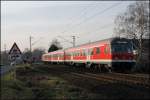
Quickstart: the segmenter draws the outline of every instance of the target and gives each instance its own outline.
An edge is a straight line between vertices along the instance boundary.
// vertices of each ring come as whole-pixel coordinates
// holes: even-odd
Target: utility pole
[[[71,36],[73,40],[74,41],[70,41],[61,36],[57,36],[59,37],[67,42],[72,44],[74,48],[76,44],[75,41],[76,43],[76,36]]]
[[[73,40],[73,47],[75,47],[75,41],[76,37],[74,36],[72,36]]]
[[[4,49],[6,54],[6,44],[4,44]]]
[[[32,37],[30,35],[29,39],[30,45],[30,52],[32,52],[32,48],[31,41]]]
[[[32,63],[32,46],[31,41],[32,43],[32,37],[30,35],[29,39],[30,47],[30,60]]]

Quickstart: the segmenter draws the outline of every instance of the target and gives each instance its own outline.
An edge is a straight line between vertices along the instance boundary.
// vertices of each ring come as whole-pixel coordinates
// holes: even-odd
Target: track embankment
[[[105,97],[109,97],[109,99],[120,99],[124,98],[129,99],[148,99],[150,98],[149,93],[149,76],[147,75],[143,75],[143,73],[140,77],[140,74],[136,75],[137,74],[131,74],[113,73],[101,73],[97,71],[94,71],[92,70],[79,67],[78,68],[70,66],[62,65],[36,65],[35,67],[37,68],[34,68],[47,73],[48,73],[54,76],[60,77],[69,82],[69,83],[74,85],[85,89],[90,92],[97,94],[98,94]]]

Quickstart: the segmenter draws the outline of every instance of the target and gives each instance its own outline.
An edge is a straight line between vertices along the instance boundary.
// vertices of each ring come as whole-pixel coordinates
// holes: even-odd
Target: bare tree
[[[129,5],[126,11],[126,12],[123,13],[118,15],[115,20],[115,22],[116,26],[115,26],[114,30],[116,34],[116,36],[129,38],[130,39],[135,39],[138,43],[137,47],[138,51],[138,57],[137,62],[139,62],[140,58],[141,60],[143,49],[143,39],[144,39],[148,38],[149,40],[149,1],[137,1],[133,4]]]

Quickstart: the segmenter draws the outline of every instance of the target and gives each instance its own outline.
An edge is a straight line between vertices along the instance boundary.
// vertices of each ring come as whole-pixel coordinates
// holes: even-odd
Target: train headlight
[[[118,57],[113,58],[116,60],[118,60]]]
[[[131,56],[128,58],[131,60],[134,58]]]
[[[129,61],[130,60],[133,58],[129,57]]]
[[[126,59],[126,56],[121,57],[124,59]]]

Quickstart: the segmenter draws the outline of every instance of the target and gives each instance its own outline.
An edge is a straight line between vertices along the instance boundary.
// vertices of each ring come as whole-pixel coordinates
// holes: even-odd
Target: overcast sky
[[[72,44],[68,42],[63,42],[65,41],[57,36],[61,36],[63,37],[69,41],[72,41],[72,35],[76,35],[76,45],[95,41],[100,40],[107,38],[112,37],[114,32],[113,30],[114,26],[114,19],[119,13],[124,12],[129,4],[134,3],[134,1],[1,1],[1,49],[4,50],[4,44],[6,44],[7,51],[8,50],[9,50],[13,44],[15,42],[16,42],[21,50],[22,52],[25,48],[29,48],[29,36],[32,36],[32,42],[37,42],[33,45],[33,49],[38,48],[43,48],[48,49],[51,41],[53,40],[51,39],[57,38],[61,43],[61,45],[65,48],[70,47],[73,45]]]

